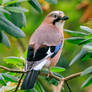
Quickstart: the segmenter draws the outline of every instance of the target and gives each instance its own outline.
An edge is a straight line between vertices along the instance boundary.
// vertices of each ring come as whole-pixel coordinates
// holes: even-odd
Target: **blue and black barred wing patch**
[[[62,42],[56,46],[51,46],[51,50],[53,53],[51,56],[52,59],[58,52],[61,48],[62,46]]]

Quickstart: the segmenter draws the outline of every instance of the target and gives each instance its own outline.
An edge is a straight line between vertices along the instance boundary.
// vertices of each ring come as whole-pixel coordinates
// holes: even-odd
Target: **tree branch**
[[[59,84],[57,87],[57,88],[62,89],[64,82],[68,82],[67,81],[77,77],[81,75],[82,72],[77,72],[79,73],[75,73],[68,76],[64,78],[59,77],[54,75],[55,74],[50,74],[50,78],[51,77],[61,82]],[[24,74],[25,73],[27,72],[25,71],[17,70],[8,68],[4,66],[1,66],[0,64],[0,68],[9,72],[18,73],[23,73],[20,79],[16,88],[17,90],[19,86],[19,85]],[[49,74],[45,74],[44,72],[41,72],[40,75],[47,76]],[[16,90],[15,92],[17,92]],[[62,82],[62,80],[63,80],[63,81]],[[59,91],[58,90],[58,92],[59,92]]]
[[[65,81],[67,81],[77,77],[81,75],[82,72],[77,72],[79,73],[72,74],[64,78]]]
[[[8,68],[4,66],[1,66],[0,64],[0,68],[9,72],[18,73],[27,73],[25,71],[17,70]]]
[[[61,92],[62,87],[63,89],[64,81],[64,77],[59,83],[58,85],[53,87],[53,92]]]

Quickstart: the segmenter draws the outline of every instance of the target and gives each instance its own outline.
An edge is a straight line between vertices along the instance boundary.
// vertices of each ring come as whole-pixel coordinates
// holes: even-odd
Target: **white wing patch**
[[[46,59],[44,60],[32,69],[36,70],[41,70],[46,63],[48,61]]]
[[[51,53],[50,47],[47,52],[47,56],[45,57],[48,57],[52,55],[54,53]]]
[[[47,52],[48,55],[51,53],[50,48],[49,48]]]
[[[48,62],[47,58],[51,56],[53,53],[51,53],[50,47],[47,52],[47,56],[43,59],[42,59],[40,63],[34,67],[32,68],[35,70],[41,70]]]

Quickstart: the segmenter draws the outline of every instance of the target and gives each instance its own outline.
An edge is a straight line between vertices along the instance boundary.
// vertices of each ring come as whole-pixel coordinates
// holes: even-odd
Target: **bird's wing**
[[[29,61],[35,61],[33,62],[38,61],[48,56],[52,57],[51,58],[55,56],[61,48],[63,43],[63,39],[58,45],[54,46],[45,46],[40,48],[35,52],[34,53],[34,48],[31,47],[33,46],[29,46],[28,48],[27,59]]]

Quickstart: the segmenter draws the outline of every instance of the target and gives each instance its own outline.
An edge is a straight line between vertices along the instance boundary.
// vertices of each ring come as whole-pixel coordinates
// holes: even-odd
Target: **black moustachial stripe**
[[[59,16],[58,18],[53,21],[53,25],[55,25],[55,23],[61,20]]]

